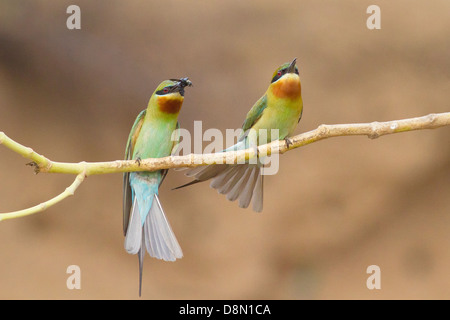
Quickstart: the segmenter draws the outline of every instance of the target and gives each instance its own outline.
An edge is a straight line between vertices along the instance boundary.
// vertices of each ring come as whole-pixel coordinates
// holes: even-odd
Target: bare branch
[[[142,159],[139,163],[133,160],[119,160],[107,162],[89,162],[73,163],[55,162],[14,141],[0,131],[0,143],[15,152],[31,160],[36,172],[78,174],[85,170],[86,175],[141,171],[153,171],[163,169],[190,167],[219,163],[235,163],[240,160],[247,160],[256,156],[253,149],[210,154],[190,154],[182,156],[172,156],[161,158]],[[289,147],[284,140],[277,141],[257,147],[260,154],[282,153],[314,142],[333,137],[356,135],[365,135],[372,139],[385,135],[415,130],[432,129],[444,126],[450,125],[450,112],[435,114],[431,114],[421,117],[383,122],[362,123],[352,124],[321,125],[317,129],[291,137]]]
[[[220,163],[239,163],[239,161],[248,160],[256,156],[255,150],[251,149],[237,151],[209,154],[191,154],[183,156],[172,156],[161,158],[144,159],[138,162],[134,160],[119,160],[107,162],[89,162],[71,163],[55,162],[37,153],[30,148],[19,144],[0,131],[0,143],[15,152],[32,161],[29,165],[33,166],[36,172],[75,174],[78,176],[73,184],[62,193],[56,197],[35,207],[15,212],[0,214],[0,221],[23,216],[42,211],[46,208],[64,199],[73,193],[83,181],[86,176],[100,174],[141,171],[151,171],[174,168],[191,167]],[[385,135],[415,130],[432,129],[450,125],[450,112],[446,112],[419,117],[392,121],[350,124],[320,125],[317,129],[289,138],[289,147],[284,140],[275,141],[258,147],[259,154],[282,153],[315,142],[332,137],[358,135],[365,135],[372,139]]]

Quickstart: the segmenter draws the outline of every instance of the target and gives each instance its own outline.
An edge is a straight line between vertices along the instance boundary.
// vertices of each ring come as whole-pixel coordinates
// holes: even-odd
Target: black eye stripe
[[[273,78],[271,82],[272,83],[276,81],[280,78],[285,74],[287,69],[285,68],[286,69],[279,70],[275,76]]]
[[[162,89],[157,91],[156,94],[161,95],[165,95],[170,93],[174,91],[175,86],[170,86],[166,87]]]
[[[284,69],[279,70],[276,75],[275,75],[271,81],[271,83],[272,83],[276,81],[281,78],[285,73],[286,75],[286,72],[288,68],[284,68]],[[299,74],[299,72],[297,68],[295,68],[295,72],[298,76]],[[278,75],[278,72],[279,74],[281,70],[281,74]]]

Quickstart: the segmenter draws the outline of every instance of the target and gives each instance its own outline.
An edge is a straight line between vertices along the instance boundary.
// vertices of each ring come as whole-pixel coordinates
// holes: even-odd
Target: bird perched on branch
[[[166,175],[168,170],[161,170],[153,172],[137,172],[125,173],[123,179],[123,228],[125,239],[124,247],[129,254],[138,254],[139,260],[139,295],[141,295],[143,261],[146,251],[153,257],[168,261],[173,261],[183,257],[182,251],[173,232],[162,208],[158,195],[158,190]],[[184,100],[184,88],[193,84],[186,78],[163,81],[156,89],[149,101],[147,108],[139,114],[132,127],[128,140],[124,158],[139,161],[146,158],[159,158],[171,155],[178,142],[171,139],[173,133],[179,126],[177,119]]]
[[[275,70],[270,84],[264,95],[256,102],[248,113],[242,127],[242,133],[238,140],[238,143],[228,148],[223,152],[241,150],[249,148],[257,149],[257,145],[267,143],[277,139],[285,139],[286,143],[290,145],[289,137],[293,132],[301,118],[303,107],[300,78],[295,58],[292,62],[283,64]],[[253,196],[253,210],[259,212],[263,210],[263,185],[262,164],[259,160],[256,164],[247,163],[243,164],[217,164],[194,168],[189,170],[186,175],[195,179],[191,182],[174,189],[177,189],[208,180],[212,180],[210,186],[222,194],[226,194],[228,200],[233,201],[239,198],[239,206],[247,209]],[[260,141],[260,130],[265,131],[267,141]],[[278,137],[271,137],[271,129],[278,129]]]

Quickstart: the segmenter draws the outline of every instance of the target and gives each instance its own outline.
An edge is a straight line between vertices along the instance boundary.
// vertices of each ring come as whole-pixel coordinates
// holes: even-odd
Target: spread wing
[[[123,226],[124,234],[125,236],[128,227],[129,219],[132,203],[132,193],[129,181],[130,172],[126,172],[123,176]],[[141,130],[143,122],[146,112],[144,109],[138,116],[135,121],[133,125],[127,142],[125,154],[125,159],[128,160],[132,159],[135,144]]]

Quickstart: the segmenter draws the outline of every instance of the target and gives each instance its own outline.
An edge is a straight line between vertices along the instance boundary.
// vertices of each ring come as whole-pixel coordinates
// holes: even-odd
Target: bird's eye
[[[271,82],[272,82],[272,83],[276,81],[284,75],[286,70],[280,69],[282,70],[278,70],[276,74],[273,78]]]
[[[169,89],[167,87],[163,89],[164,94],[165,93],[168,93],[169,91]]]

